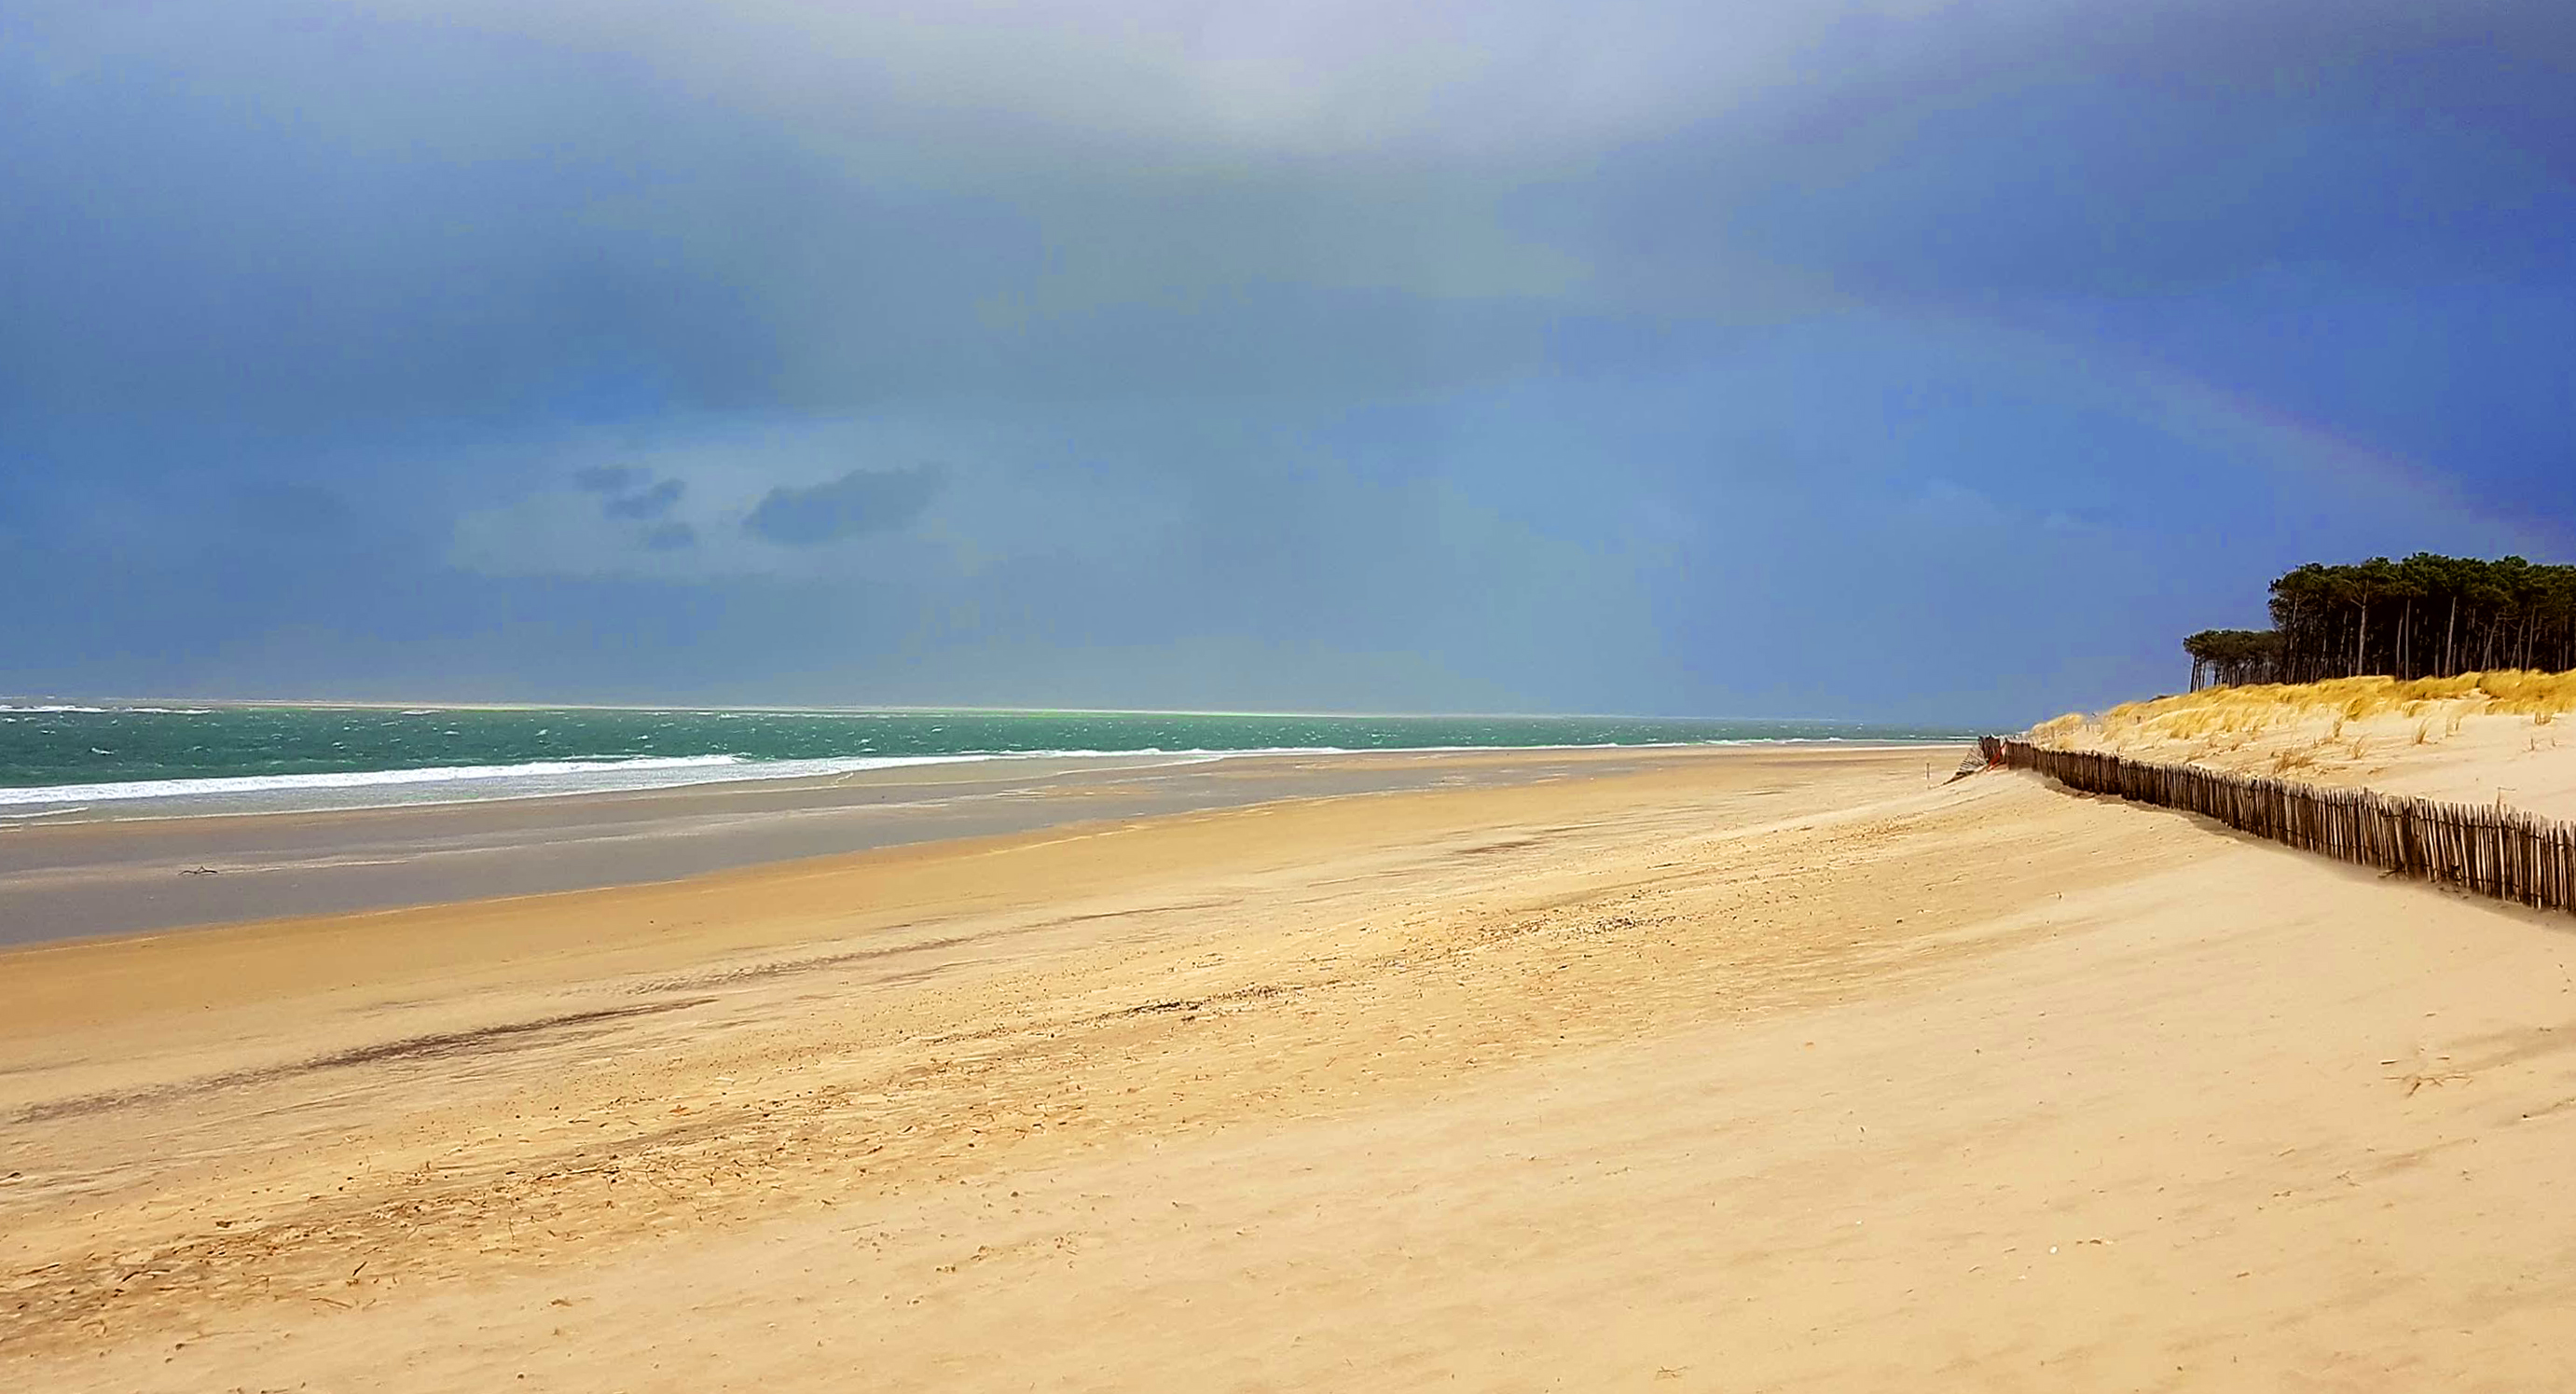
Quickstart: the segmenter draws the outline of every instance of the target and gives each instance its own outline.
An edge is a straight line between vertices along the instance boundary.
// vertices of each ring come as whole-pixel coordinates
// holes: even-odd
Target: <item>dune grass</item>
[[[2216,688],[2116,706],[2094,718],[2074,712],[2033,726],[2030,737],[2039,745],[2095,745],[2118,747],[2157,742],[2194,742],[2239,747],[2266,733],[2325,724],[2322,741],[2346,741],[2345,725],[2391,716],[2413,721],[2412,744],[2427,744],[2440,734],[2456,734],[2464,720],[2477,716],[2524,716],[2541,725],[2551,724],[2558,715],[2576,711],[2576,674],[2504,670],[2411,680],[2366,676],[2297,684],[2264,684]],[[2281,758],[2296,762],[2302,752],[2282,751]]]

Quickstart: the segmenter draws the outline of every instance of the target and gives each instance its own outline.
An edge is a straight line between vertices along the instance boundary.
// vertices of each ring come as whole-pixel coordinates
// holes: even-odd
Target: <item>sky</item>
[[[2009,724],[2179,687],[2186,631],[2261,622],[2267,580],[2298,562],[2434,551],[2570,560],[2576,511],[2576,6],[2284,0],[1803,0],[1249,4],[1220,0],[857,3],[643,0],[0,0],[0,691],[18,694],[1627,713]]]

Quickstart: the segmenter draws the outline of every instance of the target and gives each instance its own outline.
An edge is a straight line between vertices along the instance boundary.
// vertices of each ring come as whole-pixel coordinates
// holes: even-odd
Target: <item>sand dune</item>
[[[2212,690],[2126,705],[2096,716],[2072,715],[2041,725],[2036,734],[2047,743],[2330,785],[2367,786],[2390,792],[2468,803],[2502,803],[2576,821],[2576,685],[2576,674],[2506,673],[2402,682],[2378,677]]]
[[[2254,844],[2169,813],[2065,796],[2017,774],[1926,790],[1919,755],[1709,752],[1599,779],[1280,804],[727,873],[688,882],[23,951],[0,959],[1,1370],[24,1389],[1483,1388],[2564,1388],[2576,1371],[2560,1333],[2576,1307],[2576,1223],[2563,1179],[2576,1125],[2576,927]]]

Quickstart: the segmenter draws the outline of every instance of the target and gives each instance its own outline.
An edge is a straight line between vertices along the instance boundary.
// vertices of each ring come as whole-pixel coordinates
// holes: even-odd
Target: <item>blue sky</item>
[[[2564,5],[2338,3],[1432,4],[1033,3],[30,3],[0,3],[0,691],[109,694],[1611,711],[2009,722],[2175,687],[2183,631],[2259,620],[2266,580],[2295,562],[2427,549],[2568,559],[2576,509],[2576,11]]]

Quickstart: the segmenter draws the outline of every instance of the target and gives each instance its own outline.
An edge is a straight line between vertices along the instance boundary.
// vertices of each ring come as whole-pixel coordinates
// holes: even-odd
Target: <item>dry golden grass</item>
[[[2043,746],[2057,744],[2065,737],[2070,736],[2086,724],[2086,717],[2079,713],[2069,713],[2038,724],[2031,728],[2029,735],[2034,742]]]
[[[2095,716],[2069,714],[2033,727],[2033,739],[2048,746],[2340,787],[2361,787],[2456,802],[2501,803],[2576,822],[2576,742],[2561,741],[2562,713],[2576,712],[2576,672],[2500,671],[2413,681],[2374,677],[2215,689],[2121,705]]]
[[[2561,713],[2576,712],[2576,674],[2504,670],[2406,681],[2385,677],[2355,677],[2303,684],[2267,684],[2216,688],[2117,706],[2095,717],[2069,713],[2031,728],[2036,743],[2123,746],[2143,743],[2184,742],[2230,750],[2277,728],[2327,722],[2326,739],[2340,740],[2344,724],[2389,715],[2422,720],[2415,733],[2416,744],[2428,742],[2431,720],[2438,714],[2445,734],[2456,734],[2464,718],[2482,715],[2520,715],[2547,726]]]
[[[2314,769],[2318,763],[2314,751],[2297,749],[2284,749],[2277,752],[2272,759],[2269,772],[2276,775],[2287,775],[2302,770]]]

